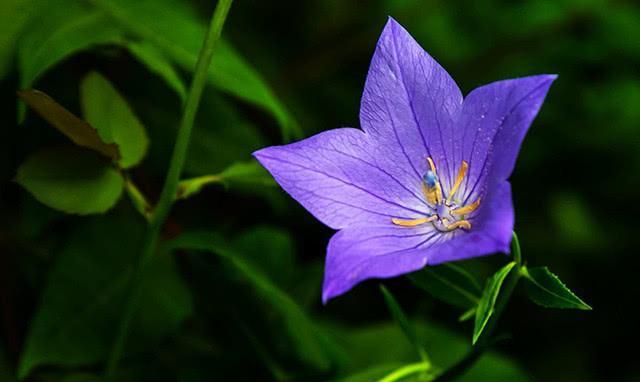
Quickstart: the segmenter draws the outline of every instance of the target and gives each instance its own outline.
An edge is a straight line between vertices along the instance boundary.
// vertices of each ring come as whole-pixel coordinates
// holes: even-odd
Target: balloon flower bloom
[[[389,19],[379,39],[368,73],[361,102],[360,115],[361,128],[340,128],[324,132],[292,144],[264,148],[253,154],[270,173],[282,188],[325,225],[338,230],[328,243],[323,292],[323,302],[344,293],[361,281],[372,278],[387,278],[415,271],[425,266],[454,261],[500,252],[508,253],[514,224],[514,214],[509,176],[512,172],[523,138],[541,106],[555,75],[539,75],[495,82],[475,89],[465,97],[449,74],[393,19]]]

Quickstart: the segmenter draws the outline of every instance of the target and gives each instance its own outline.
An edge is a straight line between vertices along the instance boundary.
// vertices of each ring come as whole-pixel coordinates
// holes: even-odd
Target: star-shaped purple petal
[[[457,85],[445,70],[421,48],[402,26],[390,18],[381,35],[369,69],[361,104],[360,118],[362,129],[344,128],[327,131],[293,144],[269,147],[253,154],[271,173],[282,188],[324,224],[338,231],[328,244],[323,291],[323,301],[344,293],[365,279],[392,277],[417,270],[425,266],[501,252],[508,253],[514,222],[510,185],[507,180],[513,169],[524,135],[538,112],[555,75],[540,75],[497,82],[477,88],[464,99]]]

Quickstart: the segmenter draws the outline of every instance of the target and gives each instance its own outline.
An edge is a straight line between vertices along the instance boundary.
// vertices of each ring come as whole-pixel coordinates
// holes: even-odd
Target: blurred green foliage
[[[279,381],[371,381],[404,364],[419,361],[415,349],[392,319],[374,280],[323,307],[320,302],[323,257],[330,232],[268,181],[249,156],[253,150],[341,126],[358,126],[358,105],[371,54],[388,14],[394,17],[450,72],[465,92],[493,80],[539,73],[560,74],[526,140],[512,179],[517,226],[526,262],[547,265],[595,309],[587,314],[538,309],[524,298],[524,289],[518,289],[500,327],[513,338],[499,343],[461,381],[631,381],[638,376],[635,355],[624,348],[635,332],[634,287],[637,244],[637,175],[640,164],[640,6],[633,0],[340,1],[325,1],[235,2],[213,62],[196,124],[184,177],[218,176],[177,204],[163,232],[165,242],[183,249],[159,252],[145,275],[144,292],[119,380],[144,381],[274,380]],[[119,192],[107,204],[95,182],[131,179],[151,202],[158,198],[187,87],[213,3],[201,0],[5,0],[0,2],[0,233],[0,381],[12,381],[16,375],[34,381],[95,381],[122,306],[122,288],[135,257],[144,220]],[[16,89],[39,88],[73,113],[89,121],[102,135],[107,127],[143,126],[150,145],[121,167],[131,167],[123,178],[121,168],[80,149],[16,99]],[[470,347],[473,322],[457,322],[466,299],[451,307],[402,278],[384,281],[415,327],[416,339],[441,369],[459,360]],[[506,262],[501,256],[463,262],[461,271],[483,280]],[[76,151],[63,167],[58,166],[61,156],[44,160],[25,178],[28,163],[51,150]],[[37,201],[77,213],[109,212],[94,217],[66,215]],[[450,294],[425,286],[435,297],[450,302]],[[74,167],[84,176],[68,175]],[[83,179],[82,185],[64,179]]]

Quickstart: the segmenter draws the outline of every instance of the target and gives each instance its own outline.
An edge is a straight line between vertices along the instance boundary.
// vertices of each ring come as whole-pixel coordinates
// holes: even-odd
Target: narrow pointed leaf
[[[33,13],[33,9],[37,0],[4,0],[0,2],[0,80],[9,72],[11,67],[15,53],[16,44],[19,39],[20,35]]]
[[[419,341],[415,331],[396,299],[383,285],[380,285],[380,289],[383,295],[388,308],[396,322],[412,345],[414,346],[417,352],[424,361],[428,359],[426,352]]]
[[[258,295],[273,308],[274,313],[279,315],[285,322],[290,335],[298,354],[308,363],[320,369],[326,369],[332,364],[332,355],[326,345],[326,339],[319,329],[293,299],[284,291],[277,286],[256,267],[210,233],[193,232],[183,234],[169,244],[170,249],[179,249],[209,252],[220,257],[228,262],[244,279],[248,284],[252,286]]]
[[[205,32],[205,25],[188,5],[170,0],[140,0],[136,1],[122,0],[93,0],[93,4],[107,12],[128,31],[152,43],[179,65],[188,70],[192,70],[195,66],[200,45]],[[280,125],[282,133],[285,139],[301,137],[300,129],[284,106],[257,71],[226,41],[221,40],[215,51],[209,71],[209,82],[216,87],[268,111]]]
[[[476,343],[494,312],[494,307],[504,281],[516,264],[515,262],[510,262],[499,270],[492,276],[488,279],[484,290],[476,311],[475,319],[475,323],[473,335],[473,343]]]
[[[458,320],[459,322],[463,322],[475,317],[476,311],[477,308],[475,307],[466,311],[459,316]]]
[[[187,92],[186,87],[182,79],[170,61],[166,58],[164,54],[153,45],[147,42],[132,42],[126,42],[126,46],[131,53],[135,57],[152,72],[160,76],[170,88],[176,92],[182,102],[186,101],[186,96]]]
[[[84,147],[94,150],[112,159],[117,160],[121,157],[118,146],[113,143],[106,143],[100,136],[95,128],[85,121],[79,118],[59,104],[45,93],[37,90],[24,90],[18,92],[19,97],[24,101],[44,119],[78,145]]]
[[[345,365],[342,378],[328,379],[333,382],[366,382],[379,381],[402,366],[416,362],[414,350],[393,322],[339,326],[335,323],[331,324],[336,337],[340,338],[350,359]],[[413,324],[419,339],[423,342],[428,341],[430,347],[437,349],[432,355],[434,367],[432,371],[448,369],[459,362],[471,349],[470,345],[464,337],[434,322],[415,320]],[[490,381],[531,382],[530,377],[507,357],[489,349],[454,382],[486,382]],[[424,382],[430,379],[420,373],[395,381],[399,382]]]
[[[57,261],[52,268],[41,301],[32,319],[19,364],[19,377],[24,379],[37,367],[48,365],[70,368],[81,366],[94,365],[105,358],[112,342],[118,315],[123,309],[126,285],[132,273],[134,259],[140,247],[140,240],[144,232],[144,226],[131,209],[117,209],[113,213],[88,219],[71,233],[67,245],[53,258]],[[171,257],[165,256],[155,256],[149,263],[143,277],[138,308],[132,324],[127,350],[128,354],[139,352],[153,347],[167,335],[176,331],[192,310],[191,294],[178,273]]]
[[[53,66],[81,50],[87,49],[95,45],[121,42],[123,34],[121,28],[115,24],[105,12],[90,6],[87,2],[63,0],[54,2],[39,1],[37,7],[32,11],[36,16],[32,19],[20,41],[19,62],[21,88],[28,88],[45,72]]]
[[[563,308],[572,309],[591,310],[592,308],[577,296],[554,274],[546,267],[537,267],[524,270],[523,274],[525,277],[526,282],[525,286],[530,299],[539,305],[550,308]]]
[[[480,299],[481,293],[481,288],[478,282],[474,277],[461,267],[453,264],[443,264],[437,266],[425,268],[408,276],[413,283],[430,294],[434,297],[443,301],[461,308],[469,309],[475,307]]]
[[[105,142],[115,144],[119,147],[121,156],[119,163],[123,168],[129,168],[139,163],[145,156],[149,145],[149,141],[144,127],[126,101],[106,78],[96,72],[91,72],[83,80],[80,87],[82,109],[85,118],[94,127]]]
[[[17,170],[16,181],[26,189],[39,201],[51,207],[68,213],[79,214],[86,214],[103,213],[113,206],[119,199],[123,190],[124,181],[121,175],[108,163],[99,156],[93,152],[76,148],[60,148],[44,150],[37,153],[28,158]]]

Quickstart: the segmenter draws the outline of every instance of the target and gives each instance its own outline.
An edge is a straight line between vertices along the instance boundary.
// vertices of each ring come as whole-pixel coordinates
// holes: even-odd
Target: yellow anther
[[[433,215],[429,217],[428,217],[409,220],[402,219],[392,218],[392,223],[403,227],[413,227],[430,222],[432,222],[436,220],[437,219],[437,215]]]
[[[435,174],[437,174],[435,165],[431,157],[428,157],[426,158],[430,167],[431,171]]]
[[[462,228],[466,230],[472,229],[471,228],[471,223],[467,220],[460,220],[448,225],[445,227],[447,231],[452,231],[458,228]]]
[[[468,170],[468,164],[467,162],[463,160],[458,173],[457,177],[453,186],[448,195],[446,202],[446,204],[450,204],[453,197],[459,188]]]
[[[474,211],[480,206],[481,200],[480,198],[473,202],[473,203],[457,209],[453,210],[450,211],[451,215],[458,216],[465,215],[470,213]]]
[[[437,181],[434,187],[429,187],[427,184],[423,183],[423,192],[428,202],[432,205],[436,205],[441,203],[443,199],[442,191],[441,186],[439,181]],[[435,164],[430,156],[426,158],[428,162],[430,169],[434,175],[437,175]]]
[[[423,193],[425,196],[429,204],[433,205],[437,205],[441,203],[442,199],[442,192],[441,187],[439,182],[433,187],[429,187],[428,185],[424,184],[423,185]]]

